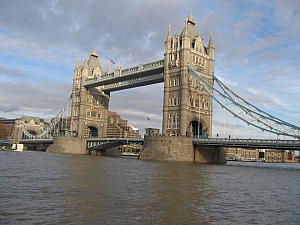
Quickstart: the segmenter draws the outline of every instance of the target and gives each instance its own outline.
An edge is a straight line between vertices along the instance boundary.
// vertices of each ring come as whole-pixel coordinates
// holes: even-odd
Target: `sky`
[[[133,57],[130,61],[131,67],[141,64],[163,59],[168,28],[170,23],[172,35],[182,32],[187,17],[192,13],[199,33],[207,46],[211,30],[215,47],[215,75],[226,85],[248,101],[265,111],[292,124],[300,125],[300,13],[300,0],[263,0],[142,0],[50,0],[46,1],[34,0],[21,1],[17,0],[0,0],[0,117],[11,118],[19,118],[23,115],[40,117],[48,121],[57,115],[71,94],[74,69],[77,61],[82,65],[85,59],[96,48],[102,68],[106,71],[109,60],[115,61],[117,66],[128,69],[130,52]],[[143,135],[145,126],[161,128],[162,124],[163,84],[157,84],[111,93],[109,110],[116,112],[131,125],[138,128]],[[221,132],[223,120],[220,107],[214,104],[213,135]],[[240,130],[236,131],[242,137],[247,129],[238,126]],[[230,134],[231,123],[223,134]]]

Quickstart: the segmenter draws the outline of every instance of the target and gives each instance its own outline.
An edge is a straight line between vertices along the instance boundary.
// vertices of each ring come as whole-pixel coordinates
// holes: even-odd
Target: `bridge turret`
[[[210,37],[208,45],[208,52],[211,59],[214,59],[214,53],[215,49],[212,37],[212,31],[210,31]]]
[[[182,48],[185,49],[189,49],[191,45],[191,38],[188,30],[188,26],[189,20],[188,21],[187,19],[186,24],[183,30],[181,35],[182,39]]]
[[[171,34],[171,24],[169,24],[168,27],[168,32],[167,37],[165,42],[166,46],[168,43],[170,48],[171,46],[172,37]]]
[[[82,77],[83,77],[87,78],[88,76],[88,67],[87,56],[86,58],[83,65]]]
[[[212,37],[212,31],[210,31],[210,37],[207,49],[208,50],[209,58],[209,64],[207,70],[208,68],[208,73],[209,75],[213,75],[214,73],[214,69],[215,53],[215,48]]]
[[[106,73],[109,74],[111,73],[110,62],[108,62],[108,66],[107,71]]]

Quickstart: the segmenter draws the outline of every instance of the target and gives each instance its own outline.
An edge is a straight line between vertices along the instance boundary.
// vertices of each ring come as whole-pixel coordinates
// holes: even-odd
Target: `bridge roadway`
[[[140,138],[88,138],[87,141],[87,150],[102,150],[127,144],[134,144],[143,145],[144,139]]]
[[[300,150],[300,140],[283,140],[261,139],[232,139],[214,138],[209,139],[193,139],[193,145],[206,146],[231,147],[250,148],[265,149],[288,150]],[[87,138],[87,149],[89,150],[96,149],[101,150],[107,148],[118,146],[131,143],[143,145],[144,139],[120,138]],[[53,144],[53,138],[51,139],[21,139],[20,144]]]
[[[129,144],[136,144],[143,145],[144,139],[140,138],[87,138],[87,150],[101,150],[110,148],[122,145]],[[50,138],[46,139],[22,139],[20,140],[20,144],[53,144],[53,138]],[[6,144],[11,142],[5,142]]]
[[[212,138],[210,139],[193,139],[193,143],[194,145],[205,146],[211,146],[226,147],[247,148],[266,149],[287,150],[300,150],[300,140],[283,140],[261,139],[232,139]]]
[[[84,86],[88,88],[96,87],[101,86],[103,91],[110,92],[127,89],[137,87],[154,84],[164,82],[164,60],[157,61],[145,64],[142,64],[138,66],[127,69],[121,70],[119,75],[115,72],[102,76],[98,76],[93,78],[89,78],[85,80]]]

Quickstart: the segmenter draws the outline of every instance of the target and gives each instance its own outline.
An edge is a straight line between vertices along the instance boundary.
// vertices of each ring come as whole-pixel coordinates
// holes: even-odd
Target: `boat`
[[[123,152],[122,151],[121,156],[125,156],[138,157],[139,155],[139,153],[137,152]]]

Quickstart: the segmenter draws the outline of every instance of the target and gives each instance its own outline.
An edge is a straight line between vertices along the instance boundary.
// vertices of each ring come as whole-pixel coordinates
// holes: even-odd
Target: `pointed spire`
[[[208,45],[208,47],[214,47],[214,45],[212,37],[212,31],[210,31],[210,37]]]
[[[97,59],[98,57],[98,55],[96,51],[96,48],[95,48],[91,55],[92,56],[96,57]]]
[[[80,60],[78,56],[76,63],[75,69],[79,68],[79,64]]]
[[[195,22],[192,16],[192,12],[190,12],[190,16],[188,18],[187,23],[191,23],[191,24],[195,25]]]
[[[215,53],[215,49],[212,37],[212,31],[210,31],[210,37],[208,45],[208,53],[211,59],[214,59],[215,55],[214,57]]]
[[[172,37],[171,34],[171,24],[169,24],[168,27],[168,32],[166,42],[171,42]]]
[[[108,65],[107,74],[110,74],[111,73],[110,62],[109,60]]]
[[[83,67],[87,67],[86,68],[88,67],[88,62],[87,64],[88,60],[87,53],[86,55]]]
[[[188,27],[188,20],[185,21],[185,26],[183,31],[182,32],[182,37],[187,36],[189,36]]]

